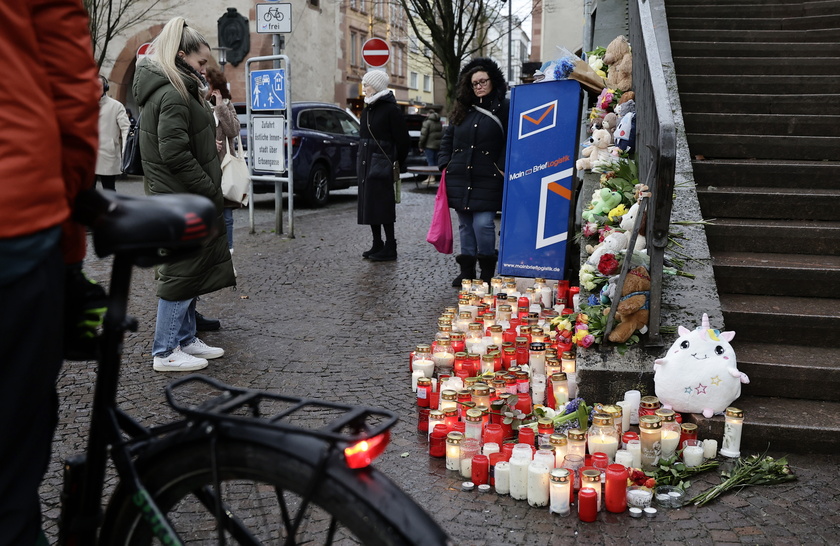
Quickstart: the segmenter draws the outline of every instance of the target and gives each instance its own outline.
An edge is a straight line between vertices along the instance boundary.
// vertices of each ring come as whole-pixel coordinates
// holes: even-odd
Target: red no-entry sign
[[[384,40],[377,38],[371,38],[364,43],[362,49],[363,58],[368,65],[374,67],[379,67],[383,66],[388,62],[390,55],[390,49],[388,45]]]
[[[152,43],[143,43],[138,49],[136,54],[137,60],[144,58],[148,53],[149,48],[151,44]]]

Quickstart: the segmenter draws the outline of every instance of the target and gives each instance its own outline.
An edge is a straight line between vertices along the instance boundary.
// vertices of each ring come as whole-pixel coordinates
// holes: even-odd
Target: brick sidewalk
[[[369,246],[369,228],[357,225],[354,190],[339,192],[332,205],[320,210],[301,209],[295,217],[296,238],[286,239],[273,235],[273,199],[258,197],[257,234],[248,234],[246,210],[236,212],[234,261],[239,275],[237,290],[226,290],[201,298],[199,311],[222,320],[223,330],[202,336],[208,343],[226,348],[226,357],[212,362],[206,373],[233,384],[334,399],[339,391],[343,402],[385,406],[404,417],[394,430],[390,449],[377,465],[428,510],[450,534],[457,545],[511,545],[647,543],[652,544],[836,544],[840,525],[840,456],[789,456],[799,480],[786,485],[748,489],[737,495],[729,495],[705,507],[662,511],[653,519],[631,519],[625,514],[599,514],[597,523],[580,523],[576,517],[560,518],[507,496],[460,492],[461,479],[427,456],[425,434],[416,433],[415,402],[410,389],[406,354],[417,344],[432,341],[438,316],[445,306],[456,304],[456,291],[448,286],[457,271],[452,256],[438,255],[425,239],[434,199],[433,190],[404,185],[396,229],[399,257],[397,262],[373,263],[359,257]],[[151,270],[137,270],[128,311],[139,319],[140,331],[127,335],[120,398],[121,407],[146,424],[158,424],[170,416],[161,389],[174,375],[152,372],[150,350],[156,303]],[[95,368],[93,363],[66,363],[59,384],[62,417],[56,436],[53,461],[43,487],[46,531],[55,541],[62,458],[84,449]],[[91,258],[85,267],[94,278],[106,282],[110,261]],[[139,182],[120,182],[117,191],[143,193]],[[690,489],[690,495],[717,481],[711,475]],[[749,435],[749,415],[743,433]]]

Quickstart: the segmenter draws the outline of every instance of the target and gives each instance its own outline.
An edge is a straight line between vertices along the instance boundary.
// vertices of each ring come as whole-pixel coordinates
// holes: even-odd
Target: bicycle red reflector
[[[390,440],[390,432],[384,433],[356,443],[344,449],[346,462],[348,467],[354,469],[364,468],[370,465],[372,461],[382,454],[385,450]]]

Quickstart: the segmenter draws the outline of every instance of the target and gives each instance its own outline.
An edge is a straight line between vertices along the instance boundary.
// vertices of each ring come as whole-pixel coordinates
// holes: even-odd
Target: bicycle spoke
[[[219,523],[224,530],[231,534],[234,539],[240,544],[244,546],[261,546],[260,540],[251,533],[241,520],[235,515],[227,504],[222,501],[222,521]],[[208,485],[192,492],[207,509],[210,513],[214,513],[219,501],[218,497]]]

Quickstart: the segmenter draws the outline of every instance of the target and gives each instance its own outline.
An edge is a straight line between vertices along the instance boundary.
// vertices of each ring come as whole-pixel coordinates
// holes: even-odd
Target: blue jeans
[[[496,232],[495,219],[496,211],[482,211],[478,212],[456,211],[458,216],[461,254],[472,256],[481,255],[491,256],[495,255],[495,236]]]
[[[168,356],[179,346],[187,346],[195,340],[196,332],[196,322],[195,313],[196,299],[176,301],[165,300],[159,298],[152,352],[153,356]]]
[[[430,166],[437,167],[438,150],[429,149],[425,147],[424,152],[427,162]]]
[[[233,216],[233,209],[226,206],[223,211],[227,234],[228,245],[229,249],[233,249],[233,225],[234,221]]]

